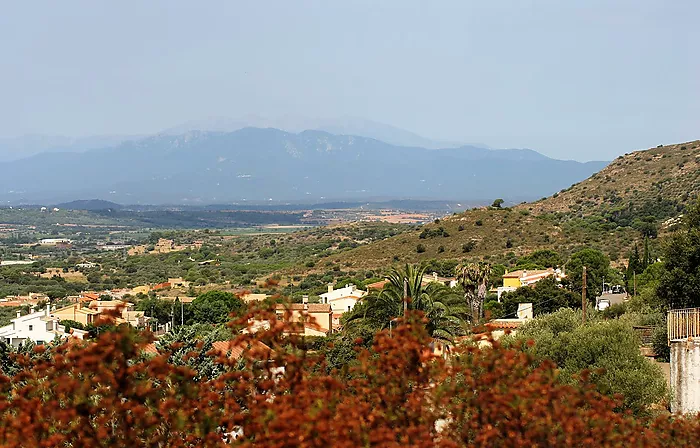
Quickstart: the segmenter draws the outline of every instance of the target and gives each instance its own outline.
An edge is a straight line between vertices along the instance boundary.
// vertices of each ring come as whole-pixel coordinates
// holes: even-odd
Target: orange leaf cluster
[[[493,340],[491,349],[461,348],[447,360],[431,355],[422,317],[412,314],[391,333],[378,333],[372,350],[359,350],[358,359],[342,376],[325,370],[324,354],[306,352],[294,346],[295,336],[285,336],[286,324],[278,323],[273,312],[258,309],[231,324],[237,331],[254,321],[267,320],[277,323],[260,332],[242,332],[230,345],[247,348],[238,360],[219,350],[211,355],[227,368],[218,377],[195,380],[195,372],[186,367],[169,364],[167,352],[150,358],[141,352],[152,339],[123,326],[103,333],[93,342],[66,344],[51,350],[51,356],[23,356],[17,360],[24,368],[12,377],[0,377],[0,447],[110,446],[149,447],[241,446],[248,447],[464,447],[603,446],[612,447],[696,447],[700,434],[698,419],[662,417],[647,421],[613,411],[618,403],[600,394],[584,380],[575,387],[557,381],[555,365],[545,363],[533,368],[533,360],[520,350],[501,347]]]

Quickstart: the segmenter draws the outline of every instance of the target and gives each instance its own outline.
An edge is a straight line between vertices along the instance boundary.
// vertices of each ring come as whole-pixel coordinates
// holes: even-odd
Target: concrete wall
[[[670,370],[672,394],[671,405],[671,411],[675,413],[695,413],[700,412],[700,341],[686,340],[675,340],[670,342]]]

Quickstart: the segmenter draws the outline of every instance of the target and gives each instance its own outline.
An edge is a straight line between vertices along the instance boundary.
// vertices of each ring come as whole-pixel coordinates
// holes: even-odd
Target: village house
[[[76,268],[81,269],[91,269],[99,267],[100,266],[96,263],[90,262],[84,261],[86,262],[82,262],[75,265]]]
[[[71,244],[72,240],[64,238],[47,238],[45,239],[41,239],[39,242],[40,245],[45,246],[66,246]]]
[[[333,324],[332,319],[333,313],[330,304],[308,304],[308,297],[305,297],[306,303],[297,304],[280,304],[276,305],[276,312],[278,320],[286,320],[293,325],[289,333],[302,334],[308,336],[327,336],[332,332]]]
[[[78,322],[85,326],[92,324],[95,324],[100,313],[98,311],[85,306],[80,302],[54,310],[51,314],[60,320],[70,320]]]
[[[328,292],[320,295],[321,303],[330,305],[334,313],[343,313],[351,310],[360,299],[367,295],[366,291],[359,290],[353,283],[339,289],[334,289],[334,284],[328,284]]]
[[[75,337],[82,340],[88,333],[82,330],[72,329],[66,334],[65,327],[59,324],[59,319],[52,314],[49,305],[45,310],[33,312],[22,316],[18,310],[16,318],[12,319],[10,324],[0,328],[0,340],[4,340],[8,344],[16,348],[22,344],[31,341],[38,345],[43,345],[52,341],[57,338]]]
[[[485,327],[490,331],[492,339],[496,341],[506,334],[506,332],[514,334],[521,325],[533,318],[533,308],[532,303],[518,303],[518,310],[515,318],[501,319],[494,319],[486,323]],[[486,335],[482,333],[482,340],[478,342],[480,347],[489,346],[490,342],[486,339]]]
[[[253,293],[248,292],[241,294],[239,298],[245,302],[247,303],[254,302],[258,302],[266,300],[269,296],[269,295],[262,293]]]
[[[333,328],[340,328],[340,319],[344,313],[351,311],[353,309],[357,302],[367,295],[366,291],[359,290],[353,283],[341,288],[335,290],[333,284],[328,284],[328,292],[320,295],[321,303],[330,305],[333,313],[332,320]],[[305,301],[309,298],[305,296]]]
[[[154,247],[154,252],[159,253],[167,253],[174,250],[174,241],[170,239],[166,239],[160,238]]]
[[[96,300],[89,303],[89,308],[96,310],[101,314],[117,313],[115,320],[116,324],[127,323],[134,327],[140,328],[145,326],[149,319],[143,311],[134,311],[134,304],[120,300]]]
[[[24,306],[26,305],[32,307],[38,305],[40,302],[49,301],[49,297],[45,294],[41,293],[28,293],[27,295],[7,296],[0,300],[0,306]]]
[[[190,283],[189,281],[185,281],[182,277],[177,277],[179,278],[169,278],[166,283],[170,283],[171,287],[178,288],[188,288],[190,287]]]
[[[511,292],[521,287],[534,285],[536,283],[545,278],[552,277],[558,282],[567,276],[559,269],[550,268],[545,270],[519,270],[511,272],[507,272],[502,276],[503,280],[503,285],[497,288],[497,293],[499,301],[502,294],[506,292]]]
[[[133,287],[131,291],[133,295],[142,294],[146,295],[150,292],[151,288],[149,285],[143,285],[141,286]]]
[[[439,276],[435,271],[430,274],[425,274],[422,278],[422,284],[425,285],[432,283],[439,283],[451,288],[455,287],[458,283],[456,278],[452,277],[443,277]]]

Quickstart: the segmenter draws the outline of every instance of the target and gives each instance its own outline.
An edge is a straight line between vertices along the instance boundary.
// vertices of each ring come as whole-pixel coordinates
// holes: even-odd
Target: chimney
[[[333,284],[334,283],[328,283],[328,293],[334,292],[333,291],[334,289]]]
[[[438,276],[437,272],[434,272],[432,273],[433,279],[436,283],[438,280]]]
[[[532,319],[533,317],[533,307],[532,303],[519,303],[518,305],[518,309],[517,314],[519,319]]]
[[[308,299],[309,301],[309,296],[307,295],[303,295],[302,298],[303,309],[306,310],[310,309],[309,308]]]
[[[17,318],[21,317],[21,311],[18,310],[16,314],[16,316]]]
[[[51,309],[50,304],[47,304],[45,312],[46,317],[49,317],[51,313]]]

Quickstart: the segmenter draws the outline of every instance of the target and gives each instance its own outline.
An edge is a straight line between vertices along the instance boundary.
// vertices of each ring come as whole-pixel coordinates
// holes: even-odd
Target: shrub
[[[100,335],[96,343],[63,345],[46,352],[31,350],[16,357],[21,369],[2,376],[5,392],[0,397],[0,443],[3,447],[38,446],[194,446],[225,447],[230,434],[236,433],[236,445],[255,447],[282,446],[332,446],[340,448],[374,446],[426,448],[436,446],[504,447],[514,440],[521,446],[605,446],[696,447],[699,424],[696,418],[663,416],[653,419],[614,412],[621,402],[600,391],[594,373],[562,385],[559,370],[552,362],[532,359],[518,347],[509,348],[491,340],[492,350],[469,346],[455,348],[449,363],[426,349],[431,342],[420,315],[411,314],[397,322],[390,335],[386,329],[374,336],[371,345],[358,345],[345,339],[307,341],[283,335],[291,327],[283,322],[253,334],[234,331],[235,337],[228,347],[241,347],[237,356],[221,353],[210,365],[169,362],[182,346],[161,347],[163,354],[143,356],[149,337],[124,326]],[[237,320],[231,330],[246,326],[250,320],[278,322],[273,312],[255,311]],[[204,343],[189,347],[203,364],[208,362],[202,353],[214,338],[206,335]],[[626,381],[631,378],[620,374],[615,381]],[[177,343],[191,343],[192,336]]]
[[[581,323],[581,312],[565,309],[537,318],[521,327],[515,339],[522,341],[532,340],[535,344],[526,350],[542,361],[551,359],[560,367],[562,379],[567,383],[574,384],[580,381],[582,372],[589,372],[587,377],[594,383],[600,392],[611,397],[619,393],[625,398],[619,406],[619,410],[629,410],[638,415],[646,415],[649,411],[649,407],[665,398],[667,393],[665,380],[659,367],[649,362],[641,354],[639,348],[639,339],[629,323],[622,320],[596,321],[590,318],[586,324]]]
[[[468,253],[472,251],[476,246],[476,242],[472,240],[465,242],[462,246],[462,252],[464,253]]]
[[[73,328],[81,330],[85,330],[85,325],[84,325],[80,322],[72,320],[61,320],[60,323],[65,329],[65,333],[69,333],[71,328]]]
[[[419,253],[424,253],[426,250],[425,246],[422,244],[418,244],[416,247],[416,252]]]

